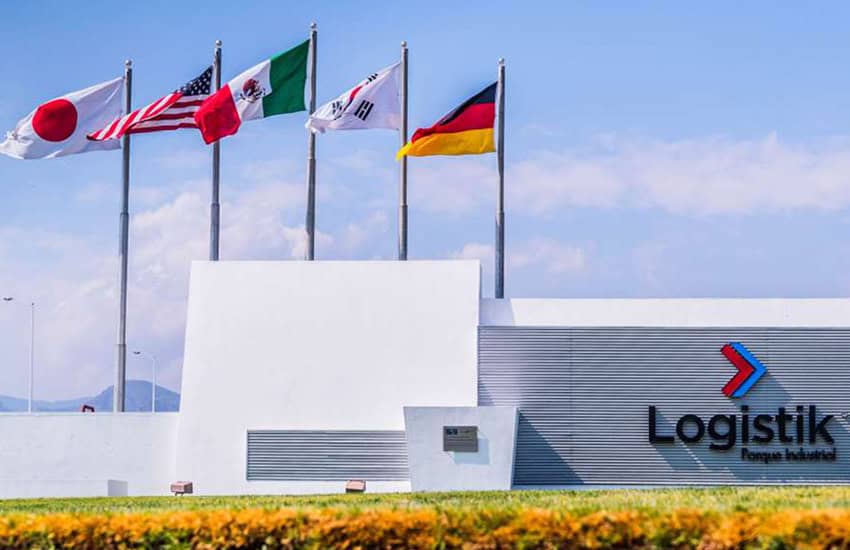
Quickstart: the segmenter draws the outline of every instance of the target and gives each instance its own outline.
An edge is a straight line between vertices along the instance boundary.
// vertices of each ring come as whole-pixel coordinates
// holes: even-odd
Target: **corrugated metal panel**
[[[326,481],[357,479],[376,481],[408,480],[408,468],[405,431],[316,431],[294,430],[249,430],[247,434],[247,480],[252,481],[291,481],[295,480]]]
[[[794,413],[796,405],[816,405],[819,415],[850,411],[850,329],[800,328],[500,327],[479,328],[479,405],[518,405],[520,413],[514,480],[516,485],[781,483],[785,482],[850,483],[850,424],[840,417],[830,422],[829,430],[835,439],[834,446],[822,442],[814,448],[838,448],[838,461],[814,463],[782,462],[766,465],[741,461],[741,440],[729,451],[709,450],[709,435],[696,444],[653,444],[648,443],[648,405],[658,406],[660,432],[673,434],[676,422],[683,414],[696,414],[706,421],[715,414],[737,414],[740,418],[740,406],[749,405],[751,418],[758,414],[776,414],[780,405]],[[729,341],[741,341],[767,368],[767,373],[742,399],[727,399],[720,390],[735,371],[719,351]],[[800,447],[775,441],[767,445],[747,444],[750,450],[781,450]]]

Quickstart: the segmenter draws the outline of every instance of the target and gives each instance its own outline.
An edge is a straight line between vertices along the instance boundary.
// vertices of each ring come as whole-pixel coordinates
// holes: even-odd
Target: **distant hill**
[[[110,386],[94,396],[75,398],[66,400],[52,401],[35,400],[32,405],[35,412],[78,412],[83,404],[92,405],[97,412],[112,411],[113,393],[113,386]],[[125,410],[129,412],[151,411],[151,383],[143,380],[128,380],[126,385],[125,398]],[[180,394],[158,385],[156,391],[156,412],[173,412],[179,410]],[[24,412],[28,409],[26,399],[8,396],[0,395],[0,412]]]

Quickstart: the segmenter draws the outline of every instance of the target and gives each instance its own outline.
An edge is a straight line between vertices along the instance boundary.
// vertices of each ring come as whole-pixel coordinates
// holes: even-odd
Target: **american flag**
[[[119,138],[127,134],[174,130],[181,128],[198,128],[193,118],[194,114],[206,98],[211,94],[212,65],[199,76],[173,92],[146,106],[136,110],[114,121],[105,127],[87,136],[89,140],[101,141]]]

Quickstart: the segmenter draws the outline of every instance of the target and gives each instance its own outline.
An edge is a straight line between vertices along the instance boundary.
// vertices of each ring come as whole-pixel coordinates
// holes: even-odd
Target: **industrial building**
[[[195,262],[192,268],[179,413],[0,414],[0,496],[166,495],[173,480],[191,480],[196,494],[253,494],[342,492],[348,479],[365,480],[368,492],[382,491],[794,483],[843,484],[850,482],[850,299],[483,299],[480,264],[476,261],[342,262]]]

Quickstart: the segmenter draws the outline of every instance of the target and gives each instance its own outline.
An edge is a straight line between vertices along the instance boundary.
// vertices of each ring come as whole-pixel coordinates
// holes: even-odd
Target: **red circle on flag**
[[[65,99],[55,99],[38,107],[32,119],[32,126],[37,135],[46,141],[57,142],[63,141],[72,135],[76,129],[78,117],[77,111],[73,103]]]

